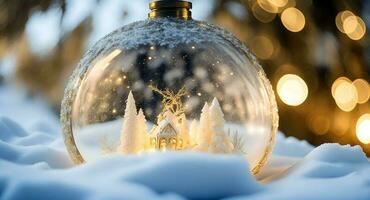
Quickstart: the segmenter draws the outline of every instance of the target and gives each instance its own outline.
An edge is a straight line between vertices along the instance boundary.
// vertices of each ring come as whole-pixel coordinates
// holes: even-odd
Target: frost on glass
[[[68,83],[62,105],[62,122],[65,139],[69,152],[76,163],[92,160],[107,154],[137,154],[158,151],[186,150],[203,152],[236,154],[246,157],[253,172],[257,173],[269,154],[273,145],[278,121],[276,104],[270,84],[261,68],[254,57],[236,38],[226,31],[203,22],[162,18],[137,22],[126,26],[108,35],[102,39],[85,54]]]

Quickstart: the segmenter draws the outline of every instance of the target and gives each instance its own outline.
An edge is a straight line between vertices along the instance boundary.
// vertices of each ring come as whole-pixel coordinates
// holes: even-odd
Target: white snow
[[[113,155],[98,159],[80,166],[73,166],[62,144],[62,139],[56,117],[48,110],[46,105],[38,98],[29,99],[6,86],[0,86],[0,199],[12,200],[19,199],[90,199],[94,200],[107,199],[258,199],[360,199],[366,200],[370,199],[370,164],[369,160],[358,146],[353,147],[336,144],[325,144],[315,148],[305,142],[292,138],[286,138],[279,132],[277,143],[272,155],[267,164],[257,176],[253,178],[248,169],[248,165],[243,158],[233,155],[215,155],[190,152],[173,152],[144,154],[136,156]]]

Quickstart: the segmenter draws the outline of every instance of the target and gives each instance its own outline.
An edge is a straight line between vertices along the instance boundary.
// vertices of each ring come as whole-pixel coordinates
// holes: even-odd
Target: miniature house
[[[161,120],[157,126],[154,126],[150,132],[151,137],[150,138],[150,145],[152,148],[164,150],[166,149],[175,150],[181,148],[182,144],[182,140],[178,137],[179,135],[179,131],[177,123],[170,117],[166,117],[165,119]]]

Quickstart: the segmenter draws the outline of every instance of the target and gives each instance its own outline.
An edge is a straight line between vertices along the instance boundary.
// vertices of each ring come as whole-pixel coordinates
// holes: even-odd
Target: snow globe
[[[108,154],[120,154],[125,155],[149,153],[156,151],[191,151],[220,154],[235,154],[245,157],[249,164],[251,170],[255,175],[264,164],[270,153],[274,144],[278,123],[277,107],[271,86],[257,60],[243,44],[230,33],[218,27],[191,18],[191,3],[186,1],[163,0],[150,2],[149,19],[127,25],[105,36],[86,52],[68,82],[62,103],[61,120],[66,146],[71,157],[75,163],[87,162]]]

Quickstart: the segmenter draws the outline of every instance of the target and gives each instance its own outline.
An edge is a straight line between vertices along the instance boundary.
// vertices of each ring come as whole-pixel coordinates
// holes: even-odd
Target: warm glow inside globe
[[[268,157],[273,145],[278,123],[277,107],[272,89],[262,69],[250,52],[234,37],[226,31],[203,22],[170,18],[161,18],[137,22],[124,27],[103,38],[86,53],[69,81],[62,105],[62,124],[68,151],[76,163],[93,160],[107,154],[138,154],[156,151],[191,151],[215,153],[237,154],[246,158],[253,172],[257,173]]]

